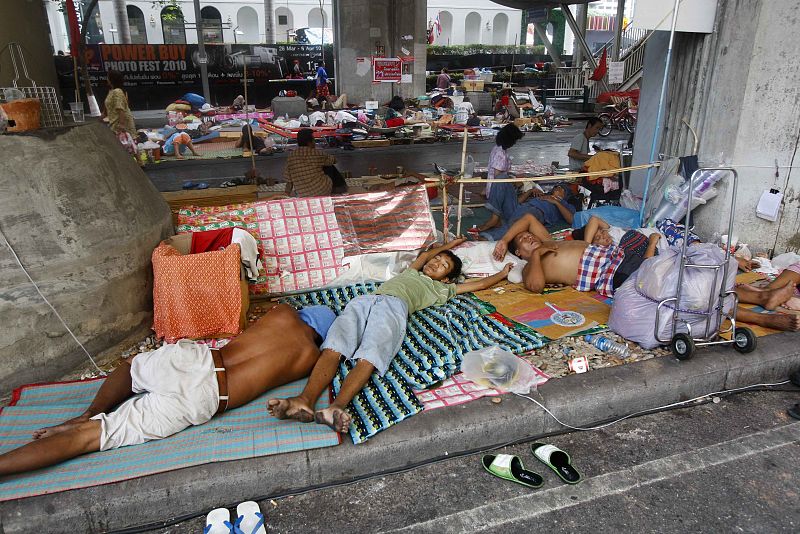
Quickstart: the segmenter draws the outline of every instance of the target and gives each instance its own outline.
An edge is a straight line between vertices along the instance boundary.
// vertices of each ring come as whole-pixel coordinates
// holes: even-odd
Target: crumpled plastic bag
[[[522,394],[528,394],[532,388],[536,389],[537,379],[531,366],[513,354],[497,346],[489,346],[478,350],[469,352],[463,356],[461,369],[466,378],[478,384],[510,392]]]
[[[680,261],[680,249],[673,247],[645,261],[635,273],[616,290],[608,324],[610,329],[626,339],[636,342],[647,350],[662,344],[657,340],[656,331],[661,339],[670,339],[672,332],[672,321],[675,302],[669,303],[662,307],[658,325],[655,325],[657,304],[662,300],[676,296]],[[733,290],[737,269],[737,262],[732,256],[729,260],[727,279],[723,283],[720,271],[717,287],[713,287],[714,275],[712,270],[687,267],[684,272],[681,300],[679,307],[677,332],[687,332],[684,320],[691,325],[692,337],[707,337],[720,328],[716,312],[712,311],[712,318],[706,331],[706,315],[701,314],[707,311],[710,295],[713,290],[712,310],[716,310],[719,303],[720,284],[724,283],[725,290]],[[718,264],[724,262],[724,251],[714,244],[698,244],[687,247],[687,263],[699,265]],[[730,313],[734,298],[728,297],[723,306],[725,313]]]

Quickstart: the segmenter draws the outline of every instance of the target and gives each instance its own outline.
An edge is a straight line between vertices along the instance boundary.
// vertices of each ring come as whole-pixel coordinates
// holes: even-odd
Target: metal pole
[[[674,40],[676,29],[679,6],[681,0],[675,0],[673,10],[672,22],[668,47],[665,63],[662,83],[657,114],[649,159],[649,163],[654,160],[660,135],[661,123],[664,107],[673,47]],[[653,172],[652,166],[648,171],[644,187],[642,202],[640,210],[639,225],[641,227],[643,223],[645,207],[647,200],[648,192]],[[691,202],[692,193],[690,190],[689,195],[689,201]]]
[[[542,27],[541,23],[534,23],[533,25],[534,31],[537,36],[543,43],[551,58],[553,62],[556,67],[561,67],[562,65],[560,54],[555,48],[554,46],[547,36],[546,31]]]
[[[207,62],[208,60],[206,55],[204,46],[203,27],[200,4],[199,0],[193,0],[197,34],[198,40],[198,59],[200,66],[202,88],[204,97],[207,103],[211,102],[208,78]]]
[[[625,0],[617,0],[617,5],[616,24],[614,44],[612,52],[612,61],[619,61],[622,44],[621,39],[622,39],[624,16]]]
[[[564,13],[566,21],[576,36],[578,43],[583,50],[590,65],[594,69],[596,69],[598,65],[585,40],[580,33],[575,19],[569,9],[567,4],[561,4],[562,12]],[[610,90],[605,78],[599,81],[605,92]],[[577,66],[573,60],[573,67]]]
[[[588,10],[586,4],[576,5],[576,12],[575,16],[576,20],[576,28],[573,28],[576,40],[585,41],[587,25]],[[587,58],[592,56],[592,55],[588,48],[583,49],[579,46],[579,50],[573,51],[573,67],[580,67],[582,64],[584,59],[582,56],[585,51]],[[570,16],[572,16],[572,12],[570,10]]]

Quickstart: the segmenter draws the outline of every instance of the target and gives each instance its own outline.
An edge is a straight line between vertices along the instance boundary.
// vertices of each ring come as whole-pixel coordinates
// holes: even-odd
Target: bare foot
[[[63,423],[51,427],[47,427],[36,430],[32,435],[33,440],[41,439],[52,436],[70,429],[90,419],[88,415],[82,415],[69,420],[68,420]]]
[[[783,303],[783,308],[784,307],[791,310],[800,310],[800,297],[792,297]]]
[[[794,296],[794,290],[795,286],[793,283],[789,283],[783,287],[774,290],[773,289],[766,302],[763,307],[768,310],[773,310]]]
[[[762,325],[774,329],[784,331],[791,331],[793,332],[800,331],[800,315],[779,313],[772,314],[763,314]]]
[[[351,420],[351,416],[344,410],[336,406],[332,406],[315,412],[315,421],[320,424],[323,424],[328,426],[337,432],[342,433],[346,433],[349,428]]]
[[[270,399],[267,406],[269,413],[273,416],[279,419],[291,419],[305,423],[309,423],[314,421],[314,415],[312,407],[304,400],[299,397],[294,397],[286,399]]]

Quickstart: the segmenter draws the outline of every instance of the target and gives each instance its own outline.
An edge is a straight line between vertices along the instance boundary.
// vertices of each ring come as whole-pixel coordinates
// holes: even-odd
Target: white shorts
[[[219,406],[219,390],[212,356],[209,348],[189,340],[181,340],[174,344],[167,344],[154,351],[137,355],[131,362],[132,390],[136,395],[123,403],[113,412],[92,417],[101,422],[100,450],[106,450],[167,437],[193,425],[203,424],[214,416]]]

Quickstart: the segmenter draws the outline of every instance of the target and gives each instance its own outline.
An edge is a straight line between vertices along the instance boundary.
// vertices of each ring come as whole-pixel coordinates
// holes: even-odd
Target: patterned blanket
[[[430,307],[415,313],[409,319],[406,337],[402,347],[383,377],[373,374],[368,384],[352,401],[349,412],[354,416],[349,432],[355,444],[362,443],[377,433],[422,411],[424,407],[413,391],[428,388],[450,377],[459,370],[463,354],[490,345],[497,345],[516,354],[542,347],[547,338],[527,329],[520,329],[492,315],[486,315],[480,303],[467,296],[457,296],[443,306]],[[339,314],[353,297],[373,292],[379,284],[367,283],[287,297],[283,301],[297,308],[318,304],[326,305]],[[333,382],[334,392],[338,394],[344,378],[352,367],[351,363],[343,362]]]
[[[345,270],[344,257],[371,252],[413,250],[425,247],[434,241],[434,225],[424,187],[402,188],[392,191],[330,197],[303,198],[263,201],[246,204],[206,207],[189,206],[178,211],[177,233],[212,230],[229,227],[238,227],[248,231],[256,238],[265,269],[260,270],[258,278],[249,286],[252,294],[278,294],[322,287]]]

